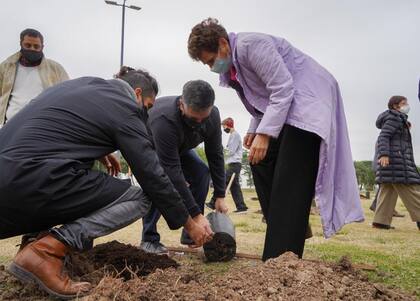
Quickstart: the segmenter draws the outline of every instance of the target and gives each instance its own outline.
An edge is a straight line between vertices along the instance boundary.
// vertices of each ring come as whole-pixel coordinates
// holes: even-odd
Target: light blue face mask
[[[219,74],[223,74],[229,71],[232,65],[232,60],[230,56],[226,58],[216,58],[214,63],[211,69],[211,71]]]
[[[407,115],[408,115],[409,111],[410,111],[410,107],[409,104],[407,104],[405,105],[401,107],[400,107],[399,111]]]

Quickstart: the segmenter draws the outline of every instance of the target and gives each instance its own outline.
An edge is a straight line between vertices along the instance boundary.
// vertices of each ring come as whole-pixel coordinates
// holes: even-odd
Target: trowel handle
[[[236,175],[236,173],[232,173],[231,177],[230,178],[229,182],[226,188],[226,192],[225,192],[226,194],[229,193],[231,187],[234,179]]]

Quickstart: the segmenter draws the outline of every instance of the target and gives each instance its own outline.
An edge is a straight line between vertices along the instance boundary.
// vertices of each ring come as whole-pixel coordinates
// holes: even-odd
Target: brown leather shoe
[[[50,234],[34,242],[30,243],[19,252],[18,252],[8,270],[12,274],[20,280],[24,282],[30,282],[35,281],[40,287],[51,295],[64,299],[69,299],[86,294],[91,288],[90,283],[84,282],[73,282],[65,272],[63,260],[69,248]]]

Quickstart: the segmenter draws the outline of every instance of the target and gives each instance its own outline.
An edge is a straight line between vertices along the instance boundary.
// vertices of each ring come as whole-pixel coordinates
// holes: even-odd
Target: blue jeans
[[[205,163],[201,160],[194,150],[190,150],[180,156],[181,166],[185,179],[189,183],[189,187],[194,198],[202,213],[204,213],[204,205],[209,189],[209,184],[210,178],[209,169]],[[160,213],[154,205],[152,205],[151,209],[147,215],[143,219],[143,224],[142,241],[155,242],[160,242],[160,235],[157,231],[157,223],[161,215]]]

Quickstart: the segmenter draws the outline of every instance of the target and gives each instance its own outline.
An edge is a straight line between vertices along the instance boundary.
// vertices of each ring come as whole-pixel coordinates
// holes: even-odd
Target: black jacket
[[[32,101],[9,121],[0,131],[0,238],[31,232],[71,221],[100,208],[103,204],[110,203],[123,194],[128,188],[129,184],[100,172],[91,170],[94,160],[119,149],[131,167],[142,188],[163,215],[171,229],[177,229],[185,223],[189,215],[183,201],[162,168],[145,125],[145,114],[135,102],[135,94],[126,82],[118,80],[106,80],[90,77],[85,77],[65,82],[48,89]]]
[[[407,115],[395,110],[388,110],[379,115],[376,124],[376,126],[381,130],[377,142],[377,160],[383,156],[388,156],[390,161],[389,167],[382,167],[378,163],[376,173],[376,183],[382,183],[415,184],[420,184],[420,176],[414,160],[412,142]]]
[[[149,112],[149,117],[148,124],[152,134],[158,156],[162,165],[175,187],[183,198],[191,216],[193,217],[201,212],[193,197],[191,192],[187,185],[181,166],[180,158],[180,154],[197,147],[200,143],[204,142],[205,151],[209,166],[210,172],[214,187],[214,197],[225,197],[225,175],[220,116],[218,109],[214,106],[207,120],[197,129],[192,129],[186,125],[182,118],[182,114],[179,108],[179,96],[169,96],[157,99],[153,107]]]

